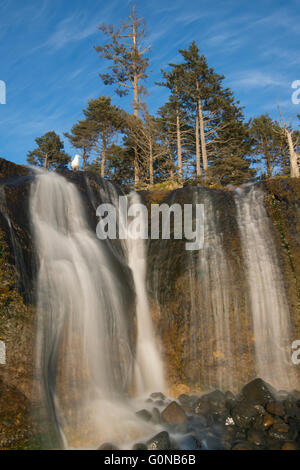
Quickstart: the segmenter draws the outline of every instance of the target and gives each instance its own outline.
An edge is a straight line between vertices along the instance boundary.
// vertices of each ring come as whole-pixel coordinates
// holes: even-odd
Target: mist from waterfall
[[[126,288],[126,271],[118,273],[118,262],[113,259],[109,246],[102,241],[97,240],[96,235],[89,228],[80,195],[76,187],[61,176],[49,172],[37,174],[31,190],[30,211],[38,259],[37,304],[39,315],[37,356],[38,360],[37,368],[46,407],[52,421],[56,423],[66,447],[94,447],[108,440],[119,443],[139,437],[151,427],[136,418],[126,398],[126,392],[131,385],[134,363],[127,325],[132,323],[128,316],[129,306]],[[148,306],[142,299],[143,294],[137,294],[139,312]],[[143,279],[135,275],[138,282],[137,293],[141,292]]]
[[[136,357],[134,371],[135,385],[136,393],[139,395],[165,390],[163,367],[154,333],[148,299],[146,285],[147,254],[146,247],[146,242],[142,237],[134,238],[130,232],[130,223],[126,242],[127,244],[128,264],[132,271],[136,293],[137,342],[136,347]],[[142,202],[140,197],[137,193],[131,192],[128,197],[129,207],[129,215],[133,221],[139,212],[139,206]],[[140,235],[145,233],[144,219],[139,217],[140,222],[139,231]]]
[[[256,370],[256,374],[278,388],[289,389],[296,385],[297,381],[291,361],[291,332],[292,324],[282,276],[271,226],[264,204],[264,192],[255,185],[238,188],[235,193],[235,198],[238,214],[238,219],[248,287],[249,299],[249,308],[253,323]]]

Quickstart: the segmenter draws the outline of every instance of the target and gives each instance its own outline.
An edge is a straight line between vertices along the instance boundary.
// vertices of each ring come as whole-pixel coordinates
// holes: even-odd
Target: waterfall
[[[194,361],[199,357],[199,377],[202,384],[210,388],[214,388],[234,390],[237,385],[237,371],[241,365],[241,351],[248,347],[245,336],[241,332],[241,326],[243,318],[239,296],[234,275],[234,267],[225,246],[224,234],[226,230],[222,218],[223,210],[218,199],[212,191],[198,190],[194,192],[194,203],[204,203],[204,247],[194,256],[190,266],[191,323],[192,347],[190,358]],[[231,202],[229,198],[226,202],[227,216],[230,221],[230,212]],[[231,230],[235,229],[232,222]],[[239,371],[240,378],[243,373]],[[195,350],[199,347],[199,353]]]
[[[128,230],[127,241],[128,264],[132,271],[136,293],[137,338],[135,370],[135,382],[136,392],[140,395],[151,392],[162,391],[165,389],[163,368],[155,338],[152,323],[151,315],[148,301],[146,285],[146,276],[147,260],[146,243],[143,238],[133,238]],[[129,210],[135,212],[135,207],[138,212],[138,205],[142,203],[139,195],[133,192],[128,196]],[[141,217],[141,222],[140,233],[144,234],[145,228]]]
[[[291,315],[289,309],[271,226],[264,204],[264,192],[256,186],[250,186],[236,189],[235,197],[238,213],[238,219],[248,287],[250,310],[253,322],[256,368],[257,375],[268,381],[277,388],[291,389],[296,384],[291,359]]]
[[[138,242],[129,245],[128,255],[135,283],[138,334],[137,349],[137,365],[134,366],[131,328],[134,323],[134,296],[130,282],[130,270],[122,264],[111,248],[110,242],[97,240],[95,232],[90,229],[78,189],[59,174],[38,172],[31,189],[30,211],[38,262],[37,296],[38,320],[37,362],[38,377],[41,382],[41,392],[49,418],[56,427],[62,441],[59,445],[67,447],[94,448],[106,440],[121,444],[149,433],[152,426],[136,418],[126,395],[131,386],[133,371],[139,370],[142,377],[137,389],[160,386],[160,372],[157,352],[152,351],[150,341],[151,322],[145,287],[145,255],[143,245]],[[142,259],[134,259],[141,247]]]

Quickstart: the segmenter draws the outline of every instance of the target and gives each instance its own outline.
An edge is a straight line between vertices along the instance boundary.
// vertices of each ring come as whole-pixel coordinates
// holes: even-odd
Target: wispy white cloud
[[[278,87],[288,86],[289,82],[281,77],[275,74],[264,72],[260,70],[250,70],[235,74],[231,77],[230,81],[231,85],[236,87],[251,88]]]

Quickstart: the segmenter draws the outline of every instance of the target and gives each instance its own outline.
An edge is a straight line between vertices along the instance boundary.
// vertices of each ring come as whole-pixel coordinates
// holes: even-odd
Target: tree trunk
[[[139,99],[138,78],[138,74],[136,68],[136,63],[134,66],[134,76],[133,87],[134,99],[133,104],[134,112],[134,116],[138,118],[139,116]],[[136,188],[139,183],[140,180],[139,175],[138,152],[137,148],[135,145],[134,152],[134,187]],[[135,54],[137,48],[136,37],[136,26],[134,20],[134,16],[132,16],[132,29],[133,35],[132,33],[133,50]]]
[[[86,161],[87,157],[86,156],[86,151],[84,147],[83,152],[83,171],[87,170],[86,169]]]
[[[106,157],[106,140],[105,133],[103,134],[102,147],[102,151],[101,168],[101,177],[103,178],[105,177],[105,173]]]
[[[205,136],[204,123],[201,100],[199,98],[198,103],[199,120],[200,126],[200,131],[201,145],[202,157],[204,173],[204,178],[208,177],[207,176],[208,166],[207,152]]]
[[[45,159],[44,168],[47,169],[48,169],[48,154],[46,154]]]
[[[299,178],[300,176],[300,171],[298,163],[298,156],[296,152],[295,151],[291,133],[288,129],[285,129],[286,134],[288,142],[290,159],[290,176],[294,178]]]
[[[196,149],[196,174],[198,182],[200,181],[201,177],[201,169],[200,158],[201,160],[200,151],[199,130],[199,119],[198,110],[196,110],[195,129]]]
[[[176,120],[177,140],[177,153],[178,159],[179,177],[180,183],[182,186],[182,155],[181,136],[180,121],[179,108],[177,104],[176,111]]]
[[[153,150],[152,141],[150,137],[149,148],[149,170],[150,182],[150,186],[153,186],[154,182],[153,171]]]
[[[204,123],[201,98],[199,96],[198,98],[198,109],[200,128],[201,148],[202,153],[202,157],[204,173],[204,178],[208,177],[207,176],[208,165],[207,152],[205,136]],[[196,84],[197,90],[199,93],[199,82],[197,80]]]

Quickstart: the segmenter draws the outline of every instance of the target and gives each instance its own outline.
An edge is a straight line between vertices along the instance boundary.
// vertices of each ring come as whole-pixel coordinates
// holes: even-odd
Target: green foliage
[[[63,134],[70,140],[71,145],[82,152],[83,164],[83,169],[85,170],[87,166],[87,162],[90,156],[90,154],[94,146],[97,139],[97,132],[93,121],[88,119],[84,119],[77,122],[72,128],[70,133]]]
[[[59,137],[54,131],[50,131],[41,137],[36,138],[35,141],[38,147],[34,150],[27,153],[27,160],[29,164],[42,167],[46,169],[52,169],[60,167],[66,167],[70,161],[70,157],[64,150],[64,144]]]
[[[259,169],[262,176],[272,177],[278,174],[289,174],[289,157],[287,141],[282,128],[278,122],[274,120],[266,113],[255,118],[250,121],[250,133],[252,140],[253,155],[252,159],[254,163]]]
[[[95,50],[99,53],[99,56],[113,62],[109,68],[111,73],[99,74],[105,85],[116,85],[116,93],[120,96],[124,96],[128,94],[130,89],[134,90],[137,94],[134,100],[134,108],[138,111],[138,96],[146,90],[139,83],[147,78],[146,71],[150,62],[146,56],[146,54],[149,48],[142,44],[147,34],[145,26],[145,19],[137,17],[136,7],[131,8],[131,13],[127,21],[123,22],[120,27],[116,28],[112,25],[108,25],[102,24],[99,28],[111,41],[103,46],[95,46]]]

